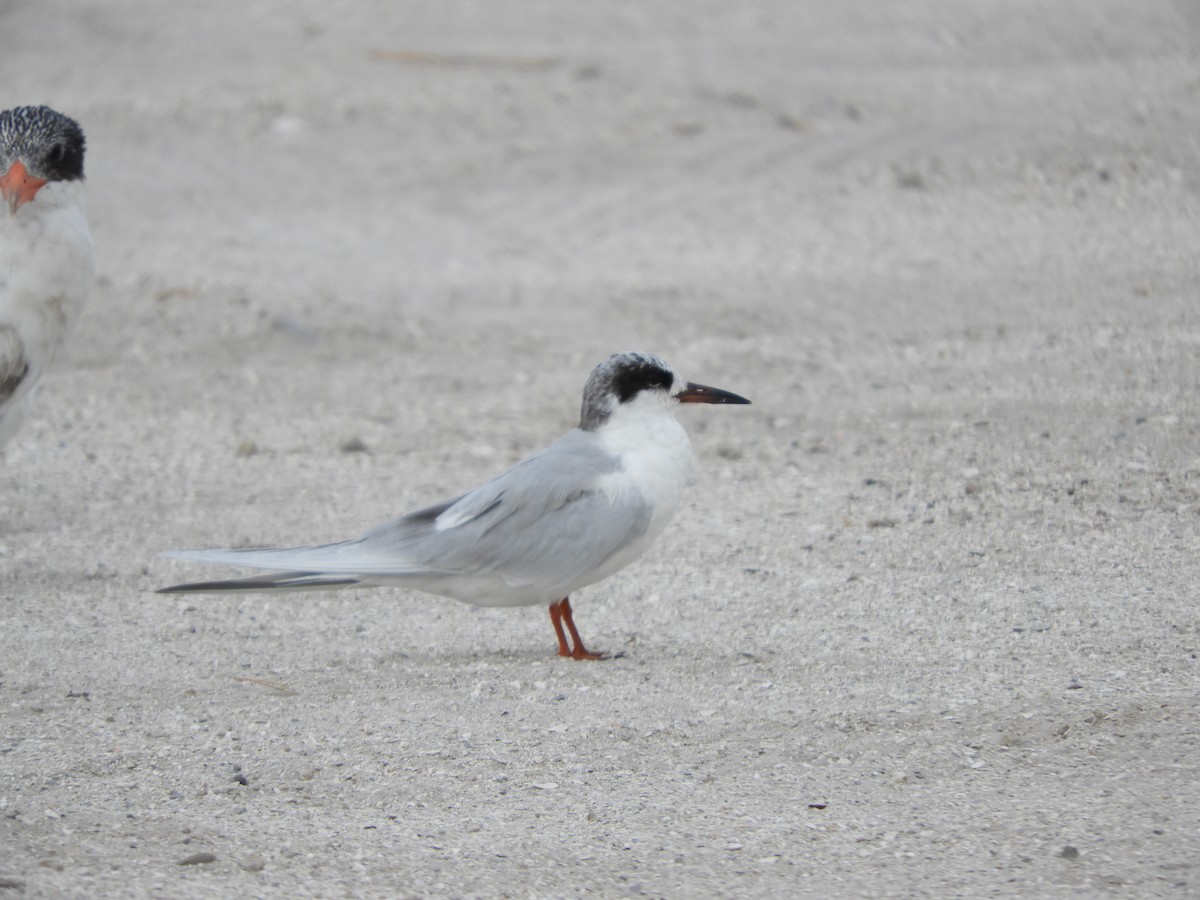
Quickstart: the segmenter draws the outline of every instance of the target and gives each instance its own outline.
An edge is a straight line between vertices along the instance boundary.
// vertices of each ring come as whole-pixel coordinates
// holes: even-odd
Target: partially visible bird
[[[72,119],[45,106],[23,107],[0,111],[0,192],[5,206],[0,212],[0,447],[18,429],[27,397],[70,333],[89,294],[93,279],[93,244],[83,206],[83,192],[85,137],[79,125]]]
[[[170,551],[165,556],[279,572],[230,580],[175,585],[159,592],[244,591],[341,588],[353,585],[394,585],[445,596],[479,606],[548,605],[560,656],[596,660],[605,656],[586,649],[575,627],[569,597],[574,591],[605,578],[639,558],[664,530],[680,504],[693,458],[689,438],[673,414],[681,403],[748,404],[746,399],[725,391],[689,382],[663,360],[648,353],[626,352],[611,356],[594,369],[585,385],[579,427],[474,490],[376,527],[356,540],[308,547]]]

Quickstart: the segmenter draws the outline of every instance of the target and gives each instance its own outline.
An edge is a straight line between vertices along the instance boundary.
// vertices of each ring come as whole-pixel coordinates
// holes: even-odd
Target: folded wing
[[[336,586],[379,578],[458,576],[498,578],[511,585],[565,583],[601,567],[608,559],[643,536],[650,525],[651,510],[640,494],[606,492],[604,478],[619,466],[619,460],[605,453],[593,434],[576,430],[476,489],[456,499],[423,509],[382,525],[351,541],[310,547],[173,551],[165,555],[205,562],[287,571],[285,577],[294,588]],[[258,587],[284,585],[266,575]],[[240,579],[241,589],[256,589]]]

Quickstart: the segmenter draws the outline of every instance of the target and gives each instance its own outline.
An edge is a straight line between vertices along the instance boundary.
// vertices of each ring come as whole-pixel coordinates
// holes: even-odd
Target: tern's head
[[[584,388],[580,428],[586,431],[594,431],[604,425],[620,409],[643,409],[649,415],[657,409],[670,414],[681,403],[749,404],[748,400],[730,392],[689,382],[664,360],[651,354],[636,352],[624,352],[612,355],[593,370]]]
[[[21,206],[33,200],[39,190],[49,182],[82,180],[85,140],[82,130],[74,120],[45,106],[19,107],[0,112],[0,190],[8,207],[10,215],[14,215]]]

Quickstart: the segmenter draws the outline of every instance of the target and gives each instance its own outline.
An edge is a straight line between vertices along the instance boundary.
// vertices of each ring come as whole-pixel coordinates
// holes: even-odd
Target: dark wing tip
[[[261,592],[279,590],[310,590],[333,589],[361,584],[361,579],[354,576],[335,576],[306,572],[286,572],[224,580],[181,584],[155,589],[157,594],[212,592]]]
[[[235,579],[231,580],[204,582],[179,584],[156,589],[155,593],[164,594],[212,591],[245,590],[248,585]]]

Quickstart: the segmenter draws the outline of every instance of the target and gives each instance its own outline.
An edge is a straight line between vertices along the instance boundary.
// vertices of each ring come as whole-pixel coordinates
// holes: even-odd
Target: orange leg
[[[573,621],[572,611],[568,596],[550,605],[549,609],[551,620],[556,632],[559,646],[558,656],[570,657],[576,660],[598,660],[606,658],[606,654],[588,651],[584,646]],[[563,628],[564,622],[574,644],[573,650],[568,644],[567,638]]]

